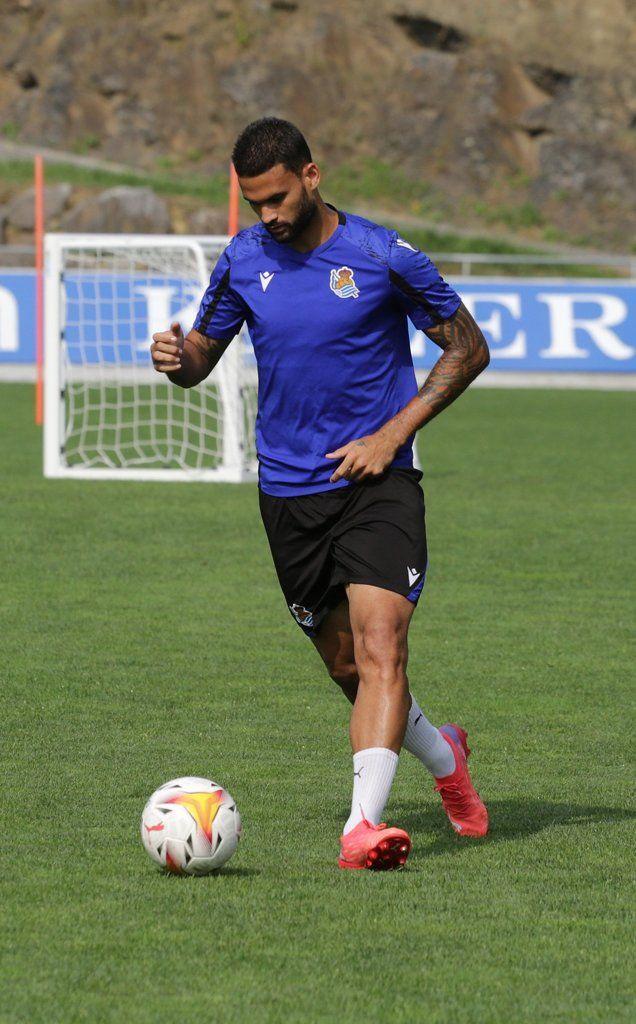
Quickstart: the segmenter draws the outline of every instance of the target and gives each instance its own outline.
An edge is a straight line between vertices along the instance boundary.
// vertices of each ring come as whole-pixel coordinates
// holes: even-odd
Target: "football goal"
[[[233,341],[208,379],[196,388],[183,390],[153,369],[149,349],[153,332],[166,329],[177,319],[188,333],[215,262],[229,237],[47,234],[45,238],[44,466],[45,476],[100,479],[241,481],[255,478],[254,428],[257,381],[254,355],[245,328]]]

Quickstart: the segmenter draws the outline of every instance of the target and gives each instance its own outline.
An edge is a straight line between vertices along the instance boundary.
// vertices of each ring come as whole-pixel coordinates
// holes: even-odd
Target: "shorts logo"
[[[313,628],[313,612],[310,611],[303,606],[294,603],[289,605],[290,610],[299,625]]]
[[[360,294],[353,278],[353,270],[345,266],[330,271],[330,288],[339,298],[346,298],[350,297],[357,298]]]

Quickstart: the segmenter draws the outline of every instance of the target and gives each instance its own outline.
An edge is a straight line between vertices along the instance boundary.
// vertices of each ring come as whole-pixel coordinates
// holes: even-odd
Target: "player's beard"
[[[318,212],[318,205],[317,201],[311,198],[307,191],[303,189],[299,208],[295,218],[291,223],[284,225],[284,230],[274,232],[270,232],[276,241],[287,243],[291,242],[304,232],[311,223]]]

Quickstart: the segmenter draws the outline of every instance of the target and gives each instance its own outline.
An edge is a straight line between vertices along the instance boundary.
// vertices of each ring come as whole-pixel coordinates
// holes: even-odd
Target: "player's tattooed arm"
[[[151,354],[154,368],[157,372],[165,373],[172,382],[184,388],[189,388],[197,385],[208,376],[223,354],[229,343],[210,338],[193,330],[184,338],[180,325],[176,322],[171,325],[171,330],[154,334]]]
[[[408,405],[381,429],[395,436],[399,446],[405,443],[412,434],[454,401],[489,364],[490,356],[486,338],[470,313],[462,302],[451,318],[428,329],[426,333],[443,351],[417,395]]]
[[[354,440],[333,452],[326,457],[343,460],[330,478],[332,483],[341,478],[360,480],[380,475],[390,466],[399,448],[419,429],[458,397],[489,363],[488,345],[479,327],[465,306],[461,304],[455,314],[446,321],[427,330],[426,334],[444,350],[418,394],[398,413],[373,435]]]
[[[462,302],[453,317],[427,330],[427,334],[444,352],[433,368],[419,392],[419,401],[423,404],[426,414],[420,425],[432,418],[460,395],[479,374],[489,365],[490,357],[487,342],[480,328]]]

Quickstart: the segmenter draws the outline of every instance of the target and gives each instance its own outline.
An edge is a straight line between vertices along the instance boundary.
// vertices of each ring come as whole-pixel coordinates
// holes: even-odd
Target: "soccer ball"
[[[198,777],[181,777],[166,783],[153,793],[143,810],[141,822],[141,836],[144,847],[151,858],[170,872],[191,875],[205,875],[225,864],[236,850],[242,831],[241,818],[235,803],[229,793],[213,781]]]

